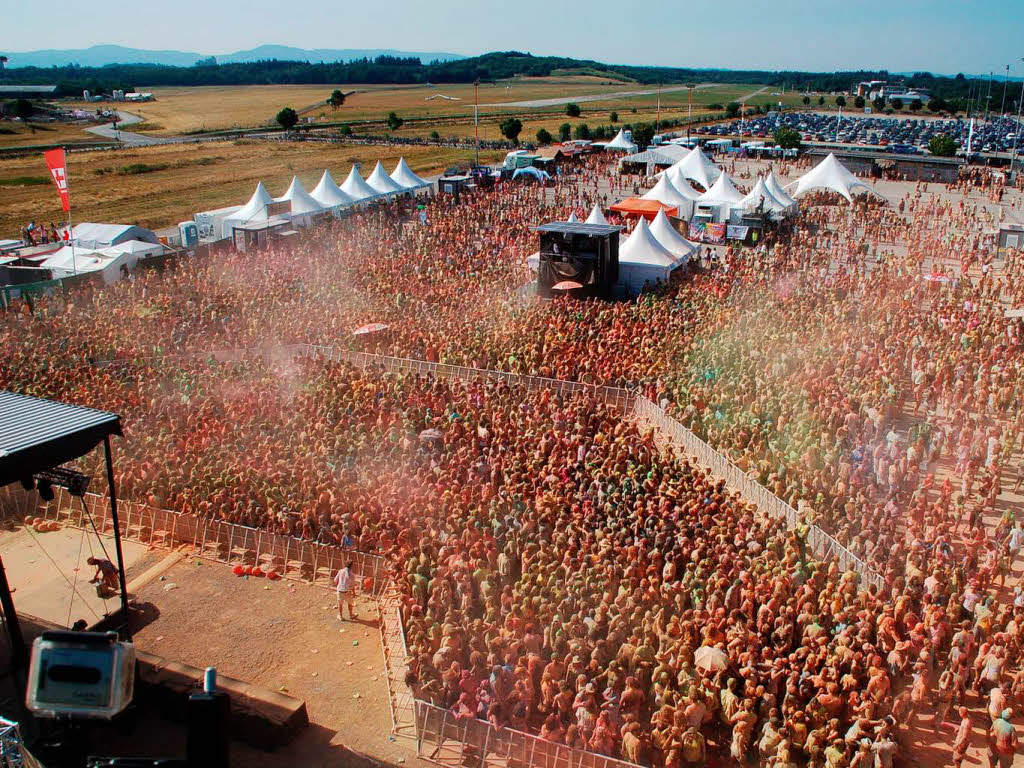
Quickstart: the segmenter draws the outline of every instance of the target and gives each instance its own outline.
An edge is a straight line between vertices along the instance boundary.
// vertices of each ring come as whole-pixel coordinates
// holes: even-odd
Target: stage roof
[[[112,413],[4,391],[0,391],[0,487],[80,457],[91,450],[110,434],[122,435],[119,415]]]
[[[565,234],[581,234],[589,236],[601,236],[618,233],[623,227],[611,225],[590,224],[577,222],[553,222],[533,227],[533,231],[546,232],[557,232]]]

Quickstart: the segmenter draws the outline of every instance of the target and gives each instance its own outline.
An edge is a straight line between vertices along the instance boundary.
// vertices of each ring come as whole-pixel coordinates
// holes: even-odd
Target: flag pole
[[[69,231],[68,236],[72,251],[73,274],[77,277],[77,265],[73,232],[73,224],[70,199],[70,182],[66,147],[61,147],[64,155],[65,183],[67,191],[68,209],[68,223]]]

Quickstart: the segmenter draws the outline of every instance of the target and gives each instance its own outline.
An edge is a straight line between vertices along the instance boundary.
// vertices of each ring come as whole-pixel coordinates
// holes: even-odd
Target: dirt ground
[[[135,593],[136,601],[144,607],[145,624],[135,630],[134,641],[138,649],[198,667],[215,666],[219,673],[273,690],[283,691],[306,702],[310,724],[290,746],[269,754],[238,744],[233,746],[232,766],[309,767],[349,765],[354,762],[415,765],[414,744],[389,738],[391,724],[376,606],[370,599],[357,598],[357,621],[338,621],[334,592],[319,586],[236,577],[227,566],[187,557]],[[125,755],[142,746],[153,749],[153,736],[140,727],[135,735],[120,740],[116,750]],[[181,727],[162,725],[158,736],[173,746]]]

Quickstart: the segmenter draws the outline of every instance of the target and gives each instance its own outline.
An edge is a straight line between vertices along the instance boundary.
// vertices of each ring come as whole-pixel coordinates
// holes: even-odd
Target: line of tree
[[[385,55],[341,63],[267,60],[219,65],[212,57],[187,67],[144,64],[118,64],[101,67],[81,67],[74,65],[47,68],[25,67],[5,70],[6,84],[56,83],[62,95],[77,95],[84,89],[102,93],[139,83],[149,87],[170,86],[278,84],[368,84],[471,83],[478,79],[485,82],[512,77],[550,76],[561,71],[584,71],[620,81],[627,78],[643,84],[684,84],[694,82],[764,84],[782,89],[819,92],[848,91],[854,83],[864,80],[898,81],[911,88],[926,88],[933,96],[947,100],[967,100],[988,78],[946,77],[924,72],[892,77],[886,70],[821,73],[792,71],[699,69],[613,65],[564,57],[538,56],[507,50],[454,61],[425,63],[414,57],[405,58]]]

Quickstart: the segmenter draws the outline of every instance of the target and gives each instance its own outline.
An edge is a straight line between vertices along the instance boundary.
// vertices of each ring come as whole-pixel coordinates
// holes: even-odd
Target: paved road
[[[484,104],[480,107],[520,107],[529,108],[555,106],[571,103],[581,103],[625,98],[639,96],[654,95],[658,93],[658,88],[644,90],[620,91],[579,96],[509,102]],[[684,85],[662,87],[662,93],[667,93],[685,90],[688,88]],[[702,84],[696,86],[696,90],[712,87],[717,84]]]
[[[127,146],[147,146],[171,143],[175,143],[178,139],[170,139],[153,137],[121,130],[122,127],[131,125],[144,121],[140,116],[118,110],[116,111],[119,121],[116,128],[113,122],[85,129],[86,131],[107,139],[116,140]]]

